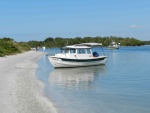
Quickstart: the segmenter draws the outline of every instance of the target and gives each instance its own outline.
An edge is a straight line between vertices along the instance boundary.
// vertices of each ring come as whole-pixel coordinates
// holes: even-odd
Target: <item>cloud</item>
[[[144,29],[144,26],[138,25],[130,25],[130,28],[133,29]]]

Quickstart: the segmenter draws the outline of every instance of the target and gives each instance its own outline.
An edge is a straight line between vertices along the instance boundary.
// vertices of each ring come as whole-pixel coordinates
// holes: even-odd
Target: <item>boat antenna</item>
[[[105,56],[104,50],[103,52],[103,47],[101,46],[102,51]]]
[[[66,45],[67,47],[68,44],[68,39]]]

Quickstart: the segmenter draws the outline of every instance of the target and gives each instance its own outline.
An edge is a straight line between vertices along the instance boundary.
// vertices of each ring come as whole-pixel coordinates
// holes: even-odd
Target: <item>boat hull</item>
[[[109,46],[108,49],[119,49],[119,46],[111,46],[113,47]]]
[[[80,67],[91,66],[100,65],[104,65],[106,63],[107,59],[107,57],[106,56],[87,59],[73,59],[65,58],[51,57],[49,55],[49,58],[48,56],[49,60],[54,67],[56,68],[71,67]]]

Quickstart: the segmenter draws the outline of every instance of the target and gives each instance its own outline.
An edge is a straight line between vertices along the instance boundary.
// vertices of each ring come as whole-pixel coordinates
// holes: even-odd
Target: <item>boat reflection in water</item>
[[[55,85],[56,86],[65,88],[70,89],[77,89],[75,90],[82,89],[91,89],[93,82],[99,75],[104,75],[106,71],[106,67],[105,65],[101,65],[99,66],[84,67],[74,68],[66,68],[54,69],[50,74],[50,76],[49,81],[51,85]]]

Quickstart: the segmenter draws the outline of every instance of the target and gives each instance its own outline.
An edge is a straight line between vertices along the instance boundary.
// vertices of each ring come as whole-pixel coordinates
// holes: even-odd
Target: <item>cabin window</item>
[[[85,54],[85,52],[86,54],[85,49],[78,49],[77,52],[79,54]]]
[[[69,53],[69,49],[65,49],[65,53]]]
[[[65,50],[63,49],[61,49],[61,53],[65,53]]]
[[[91,50],[90,49],[86,49],[87,53],[87,54],[91,54]]]
[[[70,53],[76,53],[76,50],[74,49],[70,49]]]

